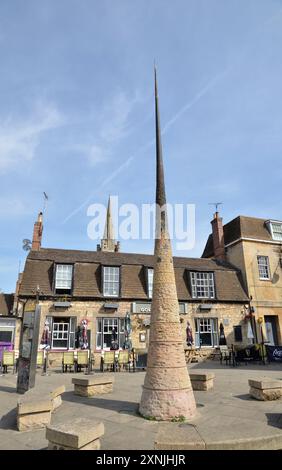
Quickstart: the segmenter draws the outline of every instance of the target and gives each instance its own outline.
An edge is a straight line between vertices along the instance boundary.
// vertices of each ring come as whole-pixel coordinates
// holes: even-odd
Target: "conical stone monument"
[[[154,254],[155,258],[149,346],[148,351],[147,370],[139,410],[144,417],[160,420],[191,419],[196,413],[196,405],[185,359],[182,334],[179,315],[179,308],[176,287],[171,244],[169,239],[164,178],[159,114],[156,69],[155,70],[155,104],[156,126],[156,165],[157,169],[156,180],[156,233]]]

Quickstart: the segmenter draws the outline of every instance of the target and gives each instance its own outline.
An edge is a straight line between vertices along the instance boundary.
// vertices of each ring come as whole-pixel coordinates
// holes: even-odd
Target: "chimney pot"
[[[43,229],[43,215],[41,211],[38,215],[37,221],[35,222],[34,226],[32,244],[32,250],[37,251],[41,248],[42,235]]]

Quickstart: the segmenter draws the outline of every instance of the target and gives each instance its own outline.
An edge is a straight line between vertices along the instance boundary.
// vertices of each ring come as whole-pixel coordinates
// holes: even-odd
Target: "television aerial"
[[[32,244],[31,240],[27,239],[24,239],[23,242],[23,250],[26,251],[30,251],[31,249],[31,244]]]
[[[215,209],[217,213],[218,211],[218,207],[224,203],[222,202],[213,202],[208,204],[211,205],[215,206]]]

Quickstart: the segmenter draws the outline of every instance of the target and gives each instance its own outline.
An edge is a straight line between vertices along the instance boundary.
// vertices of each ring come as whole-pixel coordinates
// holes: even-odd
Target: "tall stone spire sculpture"
[[[103,238],[101,240],[101,244],[97,245],[97,251],[102,251],[115,252],[119,251],[120,247],[120,246],[119,242],[116,242],[114,234],[113,222],[112,219],[111,203],[111,199],[110,196],[108,202],[107,211],[105,225]]]
[[[156,130],[156,229],[154,255],[155,259],[149,345],[148,352],[147,368],[139,410],[142,416],[159,420],[188,419],[193,417],[196,412],[196,405],[185,359],[179,313],[179,307],[175,279],[171,244],[168,231],[168,227],[162,151],[158,99],[157,80],[155,67],[155,108]]]

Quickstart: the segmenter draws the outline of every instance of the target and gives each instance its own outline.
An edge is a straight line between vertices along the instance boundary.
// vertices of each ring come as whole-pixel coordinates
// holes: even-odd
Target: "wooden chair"
[[[77,351],[76,371],[76,372],[80,372],[82,367],[85,367],[89,369],[90,362],[89,361],[89,355],[90,351],[88,350],[85,350],[81,351]]]
[[[125,351],[119,351],[118,360],[117,358],[117,363],[119,370],[120,371],[122,367],[124,368],[128,368],[128,371],[130,371],[130,362],[129,351],[127,350]]]
[[[103,373],[105,369],[105,367],[106,365],[108,370],[109,366],[115,373],[116,368],[115,351],[106,351],[105,350],[104,355],[101,359],[101,369]]]
[[[68,366],[69,368],[70,373],[73,366],[74,367],[75,362],[74,361],[74,352],[72,351],[73,352],[67,351],[69,352],[63,352],[62,367],[62,372],[67,372]]]
[[[15,352],[13,351],[3,351],[2,362],[2,373],[7,373],[8,371],[8,367],[13,367],[13,374],[15,371]]]

